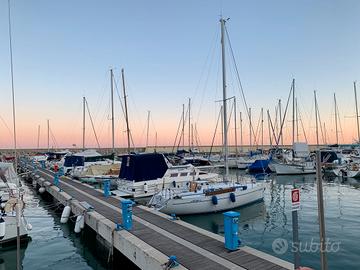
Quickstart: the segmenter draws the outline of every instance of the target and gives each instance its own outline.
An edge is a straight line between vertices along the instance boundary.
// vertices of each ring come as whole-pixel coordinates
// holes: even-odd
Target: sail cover
[[[142,181],[153,180],[163,177],[168,168],[167,164],[163,155],[158,153],[148,153],[144,154],[134,154],[126,155],[122,156],[122,160],[119,178],[123,180],[126,180],[138,182]]]

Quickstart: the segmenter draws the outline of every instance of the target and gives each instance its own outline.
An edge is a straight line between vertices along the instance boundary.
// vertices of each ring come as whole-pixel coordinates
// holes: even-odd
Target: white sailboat
[[[19,179],[15,171],[12,163],[0,162],[0,247],[8,245],[16,241],[17,237],[17,225],[16,216],[15,212],[17,211],[16,205],[18,204],[20,209],[22,209],[24,205],[23,201],[18,198],[21,198],[23,192],[19,187],[20,183]],[[28,232],[23,218],[20,218],[19,229],[20,239],[27,239]]]
[[[229,170],[228,159],[227,121],[223,121],[223,137],[225,169],[225,182],[210,183],[207,181],[192,181],[188,187],[184,189],[165,189],[153,196],[149,204],[153,206],[162,212],[170,214],[176,214],[180,215],[189,214],[196,214],[228,210],[264,199],[263,194],[264,189],[263,185],[255,182],[244,184],[232,182],[228,181]],[[227,119],[227,109],[225,59],[225,24],[226,20],[220,19],[221,27],[222,61],[223,89],[223,119]]]

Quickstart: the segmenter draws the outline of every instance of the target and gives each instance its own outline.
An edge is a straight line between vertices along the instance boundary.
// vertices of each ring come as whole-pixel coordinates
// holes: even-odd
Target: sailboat
[[[223,211],[246,205],[263,199],[263,193],[264,189],[263,185],[255,182],[241,184],[228,181],[229,167],[228,160],[227,121],[223,121],[223,140],[224,150],[225,172],[225,178],[223,182],[210,183],[207,181],[193,181],[184,189],[165,189],[153,196],[149,204],[164,213],[181,215],[192,214],[198,214],[212,212]],[[225,27],[226,19],[220,18],[221,28],[222,62],[223,92],[223,119],[227,119],[227,107],[226,84],[225,55]]]

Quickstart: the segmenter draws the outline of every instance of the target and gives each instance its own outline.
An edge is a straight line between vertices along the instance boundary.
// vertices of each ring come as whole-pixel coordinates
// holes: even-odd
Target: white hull
[[[351,170],[338,169],[334,169],[333,172],[336,176],[341,177],[347,178],[345,177],[354,178],[360,178],[360,172],[359,170],[355,171]]]
[[[0,239],[0,245],[6,243],[16,240],[17,236],[16,216],[4,216],[3,218],[5,221],[5,234],[4,238]],[[28,233],[24,223],[23,219],[21,219],[20,226],[20,236],[21,238],[26,237]]]
[[[212,201],[212,196],[189,196],[189,198],[175,199],[170,199],[163,208],[160,209],[161,212],[168,214],[186,215],[191,214],[197,214],[223,211],[232,209],[252,203],[263,199],[263,186],[258,184],[254,184],[254,188],[249,189],[240,191],[235,191],[235,202],[230,201],[230,192],[216,195],[218,202],[215,206]]]
[[[272,168],[273,168],[277,175],[292,175],[311,174],[315,174],[316,172],[316,170],[314,166],[312,164],[313,164],[311,161],[311,164],[289,164],[274,163],[269,167]]]
[[[187,186],[185,185],[194,179],[188,176],[186,177],[175,177],[177,178],[166,177],[162,179],[144,181],[138,182],[134,182],[126,180],[121,180],[121,179],[117,181],[119,194],[125,197],[130,197],[137,198],[153,196],[155,194],[164,189],[171,188],[183,188]],[[206,174],[198,175],[196,180],[207,180],[211,181],[212,180],[215,182],[219,175],[215,173],[208,173]]]

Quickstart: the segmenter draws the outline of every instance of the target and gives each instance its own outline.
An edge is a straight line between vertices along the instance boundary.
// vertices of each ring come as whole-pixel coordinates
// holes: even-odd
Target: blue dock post
[[[225,248],[229,250],[233,251],[238,249],[241,242],[238,236],[238,225],[240,214],[240,213],[232,211],[230,211],[224,213],[224,221],[225,241]]]
[[[123,200],[121,201],[122,211],[122,222],[123,220],[122,227],[126,230],[131,230],[132,228],[132,206],[133,202],[130,200]]]
[[[58,187],[59,185],[59,177],[58,173],[55,173],[54,178],[54,185]]]
[[[58,172],[59,176],[63,176],[64,174],[64,167],[60,167]]]
[[[109,197],[110,195],[110,180],[105,180],[103,183],[104,195],[105,197]]]
[[[45,164],[45,160],[41,160],[39,161],[42,169],[45,169],[46,168]]]

